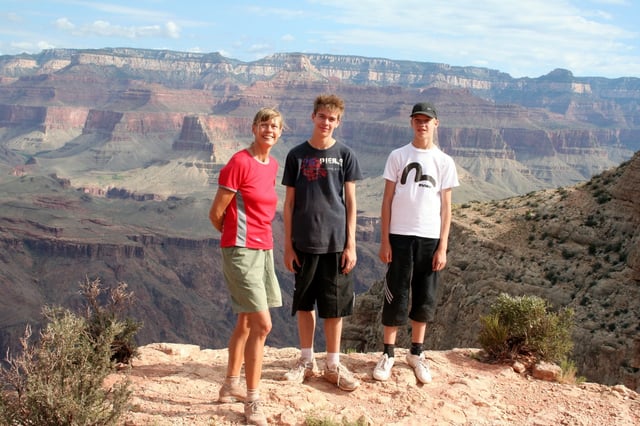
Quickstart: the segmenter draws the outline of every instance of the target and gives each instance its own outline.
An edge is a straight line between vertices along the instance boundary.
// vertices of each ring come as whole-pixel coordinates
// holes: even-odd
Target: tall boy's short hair
[[[313,111],[314,115],[320,108],[324,107],[333,112],[337,112],[340,119],[345,109],[345,103],[341,98],[336,95],[332,94],[323,94],[318,96],[317,96],[314,102],[314,107]]]

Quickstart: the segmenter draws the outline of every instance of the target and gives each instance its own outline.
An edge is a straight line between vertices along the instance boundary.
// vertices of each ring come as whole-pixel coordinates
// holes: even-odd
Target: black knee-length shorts
[[[342,252],[321,254],[311,254],[295,250],[301,265],[297,270],[295,276],[295,284],[292,307],[292,317],[298,310],[305,311],[313,311],[317,303],[318,313],[319,318],[341,318],[352,314],[355,301],[354,285],[351,273],[345,274],[341,272],[341,263]]]
[[[415,321],[428,323],[434,320],[436,304],[436,291],[438,279],[438,272],[432,270],[433,257],[439,243],[439,239],[424,238],[420,237],[391,234],[390,239],[392,254],[392,261],[388,267],[384,288],[384,299],[382,315],[382,323],[386,326],[400,326],[406,324],[408,318]]]

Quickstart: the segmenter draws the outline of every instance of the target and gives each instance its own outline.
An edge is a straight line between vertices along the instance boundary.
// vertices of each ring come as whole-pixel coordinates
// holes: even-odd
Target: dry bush
[[[115,425],[128,408],[128,401],[131,394],[126,374],[121,381],[105,387],[105,377],[114,372],[117,363],[127,361],[137,352],[132,338],[141,325],[128,318],[124,320],[119,319],[122,307],[131,301],[131,295],[126,292],[126,285],[121,284],[108,295],[104,303],[98,302],[103,294],[98,281],[87,281],[82,287],[82,292],[88,303],[84,316],[80,316],[60,307],[43,307],[45,325],[36,342],[32,342],[32,329],[28,325],[20,341],[22,352],[15,357],[7,351],[6,366],[0,369],[0,380],[3,386],[0,390],[0,423],[10,425],[65,426]]]

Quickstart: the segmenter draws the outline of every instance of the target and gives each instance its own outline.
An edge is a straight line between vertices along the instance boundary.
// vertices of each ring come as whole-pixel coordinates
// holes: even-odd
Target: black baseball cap
[[[412,110],[411,117],[419,114],[428,116],[429,117],[437,119],[437,113],[435,108],[433,104],[429,102],[422,102],[414,105]]]

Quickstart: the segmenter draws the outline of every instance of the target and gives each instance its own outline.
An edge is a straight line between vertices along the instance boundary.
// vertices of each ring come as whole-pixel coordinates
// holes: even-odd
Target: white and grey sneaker
[[[406,359],[407,363],[413,368],[416,378],[422,383],[426,384],[431,382],[432,378],[429,367],[428,363],[424,356],[424,352],[419,355],[407,354]]]
[[[246,401],[244,405],[244,409],[246,420],[248,425],[267,426],[268,424],[265,414],[262,408],[262,404],[260,400],[256,400],[252,401]]]
[[[336,384],[341,390],[348,391],[352,391],[356,389],[360,384],[359,380],[347,369],[347,367],[341,364],[339,364],[333,368],[326,367],[323,374],[324,378],[331,383]]]
[[[386,353],[382,355],[373,371],[373,378],[380,381],[385,381],[389,379],[391,373],[391,369],[393,366],[395,361],[394,357],[389,357]]]
[[[315,375],[318,370],[317,364],[315,358],[311,360],[307,360],[299,357],[295,366],[284,374],[284,380],[291,382],[299,383],[303,383],[306,378],[310,377]]]

